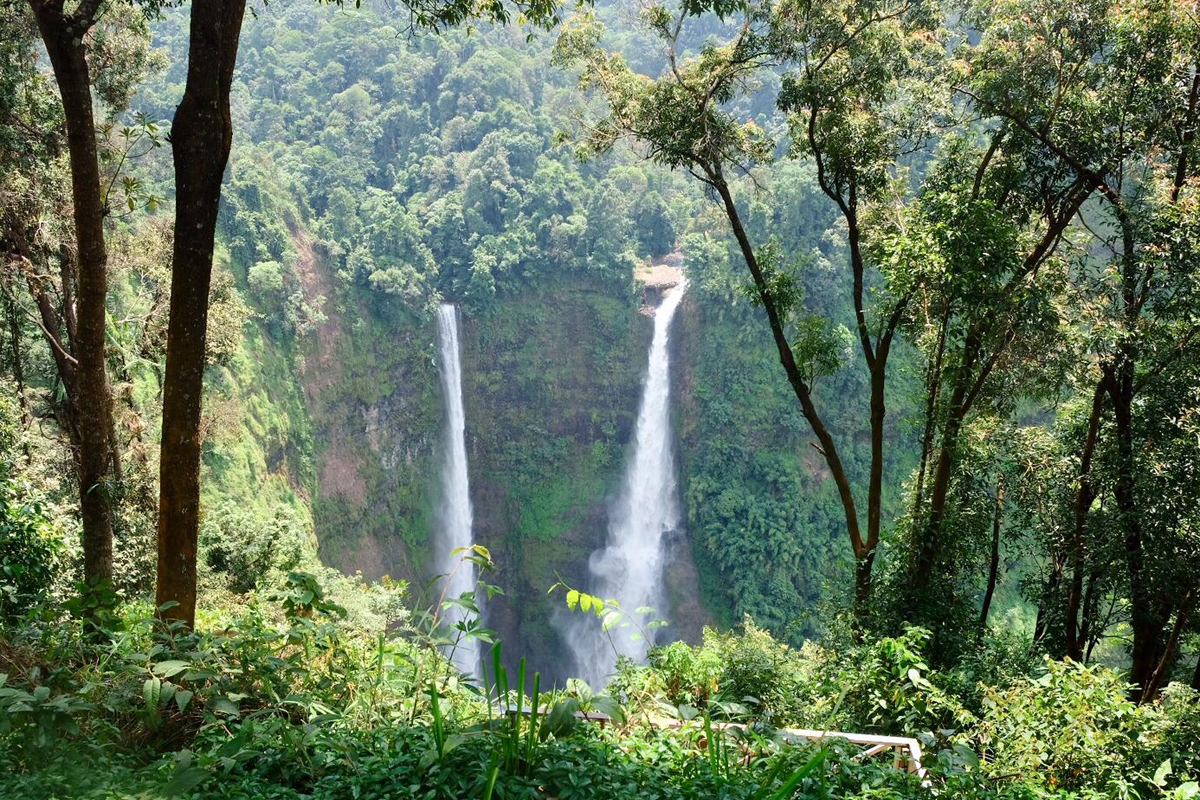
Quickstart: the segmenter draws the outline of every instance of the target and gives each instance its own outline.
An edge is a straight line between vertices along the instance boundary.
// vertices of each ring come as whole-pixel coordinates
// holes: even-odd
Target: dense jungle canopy
[[[307,0],[0,0],[0,760],[0,797],[41,798],[1119,798],[1200,798],[1200,7],[1195,0],[595,0],[411,0],[329,4]]]

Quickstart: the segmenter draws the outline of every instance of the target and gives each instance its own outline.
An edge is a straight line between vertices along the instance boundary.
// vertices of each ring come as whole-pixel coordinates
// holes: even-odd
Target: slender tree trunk
[[[1200,692],[1200,655],[1198,655],[1197,662],[1191,682],[1191,688]]]
[[[953,471],[957,465],[958,441],[968,415],[999,359],[1015,339],[1015,331],[1010,328],[992,347],[990,355],[982,357],[985,344],[989,337],[991,321],[985,319],[975,323],[964,337],[960,357],[955,367],[954,388],[947,406],[947,416],[942,432],[930,496],[927,521],[918,545],[917,561],[910,580],[910,585],[919,603],[931,581],[941,543],[941,529]],[[1005,291],[1016,291],[1055,249],[1065,230],[1093,188],[1082,188],[1066,195],[1058,215],[1050,215],[1049,223],[1041,238],[1024,259],[1023,267],[1006,283]]]
[[[5,292],[10,338],[13,361],[13,376],[21,413],[23,426],[28,426],[32,418],[25,386],[21,329],[16,302]]]
[[[873,583],[873,564],[877,551],[873,548],[862,557],[856,559],[855,586],[855,605],[854,609],[855,619],[859,625],[865,625],[870,611],[870,599]]]
[[[872,450],[868,494],[868,523],[866,539],[856,551],[855,588],[855,618],[860,628],[865,627],[870,607],[870,598],[873,582],[873,566],[880,536],[882,517],[882,494],[884,427],[886,417],[885,386],[888,344],[880,346],[880,352],[872,359],[870,417]]]
[[[175,604],[161,612],[165,618],[194,626],[196,601],[196,564],[200,497],[201,415],[209,291],[220,190],[232,140],[229,98],[245,4],[244,0],[192,0],[188,73],[184,93],[172,124],[171,137],[176,180],[176,214],[163,407],[158,534],[158,578],[155,601],[160,606]]]
[[[1158,694],[1173,662],[1176,649],[1181,635],[1190,614],[1195,598],[1196,589],[1192,587],[1184,597],[1176,614],[1176,620],[1162,652],[1159,662],[1150,680],[1145,687],[1141,698],[1142,702],[1153,700]]]
[[[1091,480],[1091,469],[1103,407],[1104,388],[1102,383],[1095,388],[1080,465],[1079,485],[1074,506],[1074,523],[1071,554],[1072,572],[1066,615],[1066,644],[1068,657],[1076,661],[1082,661],[1086,637],[1080,634],[1079,614],[1082,601],[1084,577],[1084,552],[1086,548],[1086,530],[1088,514],[1095,496],[1095,490]]]
[[[1085,649],[1081,658],[1082,663],[1089,661],[1091,648],[1096,635],[1094,629],[1096,610],[1096,590],[1100,575],[1097,569],[1092,569],[1089,574],[1082,607],[1082,617],[1080,626],[1079,639]]]
[[[1151,586],[1151,578],[1146,574],[1141,522],[1138,514],[1135,487],[1136,458],[1134,453],[1133,410],[1133,361],[1126,355],[1110,379],[1110,396],[1113,402],[1117,450],[1115,496],[1119,520],[1124,533],[1124,544],[1130,584],[1130,622],[1133,636],[1130,679],[1143,694],[1163,653],[1163,634],[1170,615],[1170,604],[1160,591]]]
[[[1107,628],[1112,619],[1117,600],[1115,593],[1110,599],[1103,626],[1093,625],[1094,629],[1087,640],[1087,646],[1084,659],[1085,663],[1090,662],[1092,653],[1096,645],[1099,643],[1102,632]],[[1094,619],[1099,620],[1098,614]]]
[[[886,418],[885,387],[890,346],[911,295],[898,300],[874,339],[868,325],[868,315],[865,303],[865,263],[862,252],[858,207],[858,184],[856,175],[847,181],[846,194],[828,180],[822,148],[816,136],[816,109],[810,109],[807,136],[815,158],[818,182],[823,191],[838,207],[847,225],[847,238],[853,284],[852,295],[855,312],[855,327],[871,380],[870,423],[872,451],[869,472],[867,534],[864,542],[857,527],[857,516],[855,512],[855,527],[850,532],[856,560],[855,617],[857,630],[864,628],[869,606],[873,565],[881,531],[884,426]],[[848,515],[854,503],[846,504],[847,493],[842,499]]]
[[[1033,642],[1036,646],[1044,641],[1050,627],[1051,617],[1051,609],[1057,602],[1056,597],[1064,572],[1064,566],[1060,557],[1054,555],[1051,572],[1045,585],[1036,620]]]
[[[112,580],[112,514],[109,475],[113,467],[112,402],[105,360],[107,257],[103,225],[106,212],[102,195],[89,72],[84,38],[93,23],[99,0],[85,0],[72,16],[63,16],[62,6],[39,0],[30,0],[48,54],[63,103],[71,177],[75,234],[78,257],[76,314],[77,328],[70,343],[77,365],[77,398],[74,411],[79,443],[76,457],[83,534],[84,572],[89,581]]]
[[[868,315],[865,303],[865,266],[862,251],[857,199],[857,181],[851,180],[846,203],[839,203],[847,224],[853,279],[853,297],[859,342],[869,371],[871,389],[870,414],[871,457],[869,466],[867,536],[857,549],[855,613],[859,628],[864,627],[869,606],[872,567],[881,532],[886,400],[885,388],[889,355],[893,336],[901,321],[910,295],[898,300],[877,336],[873,339],[868,324]],[[822,186],[827,192],[830,188],[823,179]]]
[[[965,347],[964,357],[958,369],[938,452],[930,495],[927,523],[918,545],[917,563],[912,582],[912,587],[918,596],[927,589],[931,581],[940,544],[940,532],[953,471],[957,461],[958,440],[968,409],[964,406],[969,386],[970,369],[974,362],[974,346],[969,339]]]
[[[911,516],[914,530],[919,529],[921,522],[921,508],[924,498],[924,486],[936,423],[937,400],[942,379],[942,368],[950,307],[948,303],[942,317],[935,357],[931,362],[926,378],[926,400],[925,419],[920,460],[915,487]]]
[[[855,618],[861,620],[867,613],[865,603],[870,591],[874,551],[867,548],[862,536],[856,506],[849,479],[832,436],[823,421],[813,402],[810,389],[797,365],[777,310],[767,288],[762,271],[731,194],[718,165],[704,165],[705,171],[723,203],[725,212],[763,303],[781,362],[801,406],[801,410],[821,446],[821,451],[831,472],[842,503],[855,562]]]
[[[1120,345],[1112,363],[1105,367],[1104,385],[1113,406],[1116,448],[1116,476],[1114,492],[1120,526],[1123,531],[1130,590],[1130,622],[1132,634],[1130,681],[1138,687],[1138,699],[1144,700],[1165,647],[1163,635],[1172,611],[1172,600],[1161,585],[1155,585],[1153,576],[1147,576],[1141,519],[1137,506],[1135,436],[1133,417],[1137,390],[1135,382],[1139,353],[1137,343],[1132,337],[1140,322],[1141,303],[1137,297],[1141,271],[1137,252],[1133,221],[1119,193],[1106,185],[1101,187],[1101,192],[1112,208],[1122,231],[1121,290],[1125,327],[1128,337]]]
[[[993,527],[987,586],[982,604],[979,625],[979,631],[981,636],[986,633],[989,615],[998,579],[998,572],[1000,560],[1000,537],[1005,497],[1004,477],[1002,473],[998,478],[996,500],[993,522]]]
[[[864,553],[858,560],[858,569],[856,573],[856,609],[862,622],[867,611],[871,587],[871,575],[874,558],[880,535],[882,519],[882,489],[884,454],[884,441],[886,413],[885,390],[887,355],[887,345],[883,345],[874,361],[871,371],[870,423],[871,427],[871,455],[868,497],[868,525],[867,538],[863,545]]]

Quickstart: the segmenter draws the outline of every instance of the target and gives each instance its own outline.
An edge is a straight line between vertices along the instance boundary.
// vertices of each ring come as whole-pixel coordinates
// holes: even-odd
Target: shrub
[[[0,477],[0,620],[13,618],[25,612],[45,599],[54,581],[62,548],[62,542],[47,519],[41,505],[36,501],[21,497],[22,492],[15,482]]]
[[[1170,761],[1172,775],[1185,777],[1193,780],[1200,779],[1200,693],[1181,683],[1171,683],[1156,703],[1148,709],[1147,722],[1142,731],[1139,743],[1142,747],[1136,765],[1144,775],[1153,775],[1164,762]]]
[[[776,640],[747,616],[739,633],[720,634],[711,630],[705,630],[704,649],[713,652],[721,670],[718,680],[720,693],[725,699],[737,702],[749,702],[761,717],[776,724],[796,723],[803,718],[810,699],[809,687],[813,671],[821,658],[814,649],[799,652]]]
[[[1007,689],[987,691],[983,702],[986,715],[975,733],[986,772],[992,776],[1021,775],[1030,783],[1056,789],[1083,790],[1109,790],[1126,779],[1145,713],[1153,713],[1138,708],[1129,698],[1129,687],[1115,671],[1102,667],[1088,667],[1073,662],[1046,660],[1044,674],[1035,679],[1022,679]]]
[[[931,636],[925,629],[910,627],[901,635],[838,648],[835,654],[820,671],[820,686],[816,689],[817,707],[825,711],[817,721],[820,727],[894,735],[914,735],[925,732],[957,728],[974,723],[974,718],[956,697],[942,688],[945,678],[927,665],[923,654]]]
[[[693,648],[682,642],[676,642],[652,650],[649,657],[650,666],[658,676],[664,697],[673,705],[687,704],[699,707],[705,706],[718,689],[718,681],[721,671],[721,664],[717,654],[712,648]]]
[[[288,506],[278,506],[273,516],[265,519],[256,512],[222,504],[206,516],[201,527],[201,544],[207,566],[223,576],[229,588],[235,592],[244,593],[254,589],[271,570],[289,571],[299,563],[309,534],[305,525]]]

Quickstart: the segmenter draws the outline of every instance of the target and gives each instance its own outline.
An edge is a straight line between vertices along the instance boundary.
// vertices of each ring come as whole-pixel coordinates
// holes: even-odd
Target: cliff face
[[[651,293],[572,283],[498,299],[484,316],[465,310],[461,318],[463,381],[467,444],[476,540],[490,548],[499,570],[487,579],[505,591],[487,607],[488,624],[499,632],[510,658],[524,656],[547,676],[564,678],[570,662],[553,623],[564,612],[562,594],[547,597],[547,589],[561,578],[584,589],[589,585],[588,556],[605,541],[609,500],[618,488],[638,408],[653,320],[638,311]],[[329,307],[324,322],[308,342],[297,367],[315,440],[314,523],[322,560],[344,571],[406,579],[418,596],[432,562],[430,536],[439,485],[442,416],[433,321],[382,306]],[[673,608],[663,610],[677,636],[696,640],[705,617],[699,601],[689,539],[681,531],[673,542],[668,592]],[[302,272],[307,292],[322,292],[324,267],[316,258]],[[679,357],[687,350],[678,343],[672,372],[680,389],[685,368]],[[677,426],[684,405],[675,397]]]
[[[565,612],[561,594],[548,598],[545,591],[560,578],[576,586],[589,587],[588,558],[606,539],[608,503],[618,487],[636,418],[651,329],[650,320],[637,312],[641,299],[574,285],[502,302],[496,312],[464,323],[464,384],[477,536],[492,550],[500,567],[497,581],[507,593],[489,606],[489,621],[514,655],[524,655],[545,674],[563,676],[570,663],[553,622]]]
[[[476,540],[491,549],[499,570],[487,579],[506,593],[489,604],[486,615],[513,659],[524,655],[549,678],[563,676],[571,661],[556,627],[567,613],[561,595],[547,597],[546,590],[559,580],[591,589],[588,558],[605,541],[610,503],[619,488],[638,409],[653,321],[643,310],[660,302],[662,287],[653,280],[626,287],[575,278],[543,282],[489,300],[486,314],[465,307],[460,319],[466,435]],[[236,395],[257,424],[243,426],[246,449],[287,453],[262,465],[226,456],[220,469],[233,485],[265,488],[311,514],[320,556],[329,566],[375,579],[386,574],[408,582],[414,603],[429,604],[421,594],[432,569],[431,535],[440,486],[442,413],[434,319],[377,294],[336,292],[327,257],[296,232],[297,275],[307,304],[326,298],[324,315],[311,333],[259,349],[265,357],[243,376]],[[715,292],[704,263],[697,262],[672,335],[672,397],[679,489],[687,523],[672,537],[663,611],[673,637],[695,640],[706,621],[731,626],[747,614],[775,633],[797,641],[818,627],[814,611],[829,587],[845,586],[847,572],[841,506],[778,364],[778,358],[757,309]],[[819,386],[820,400],[854,470],[862,470],[860,371],[847,369]],[[895,446],[887,475],[907,475],[909,451]],[[902,411],[907,388],[900,383],[888,402]],[[899,489],[886,498],[891,516]]]

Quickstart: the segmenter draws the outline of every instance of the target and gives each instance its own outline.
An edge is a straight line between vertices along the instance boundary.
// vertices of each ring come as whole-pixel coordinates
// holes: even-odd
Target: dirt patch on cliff
[[[815,443],[811,443],[803,449],[803,461],[808,477],[817,483],[822,483],[832,475],[827,462],[821,452],[816,448]]]
[[[324,390],[338,384],[343,379],[340,356],[346,338],[340,314],[330,299],[335,295],[335,287],[324,262],[315,249],[313,237],[304,229],[293,229],[292,235],[296,253],[296,273],[299,278],[305,302],[311,306],[322,308],[325,318],[316,328],[312,346],[308,349],[301,373],[302,384],[310,401],[320,404]]]
[[[359,460],[356,454],[348,450],[341,440],[329,441],[319,457],[319,491],[326,496],[342,495],[357,505],[364,504],[366,493],[366,484],[359,472]]]
[[[336,400],[332,390],[344,379],[343,354],[350,341],[344,329],[342,316],[330,300],[335,294],[336,287],[323,257],[317,250],[310,232],[293,228],[292,233],[296,256],[295,269],[305,301],[309,305],[323,308],[324,318],[308,341],[299,375],[318,434],[316,461],[318,477],[317,495],[328,497],[342,496],[356,505],[363,505],[368,487],[362,473],[360,457],[342,425],[330,424],[329,406]]]

